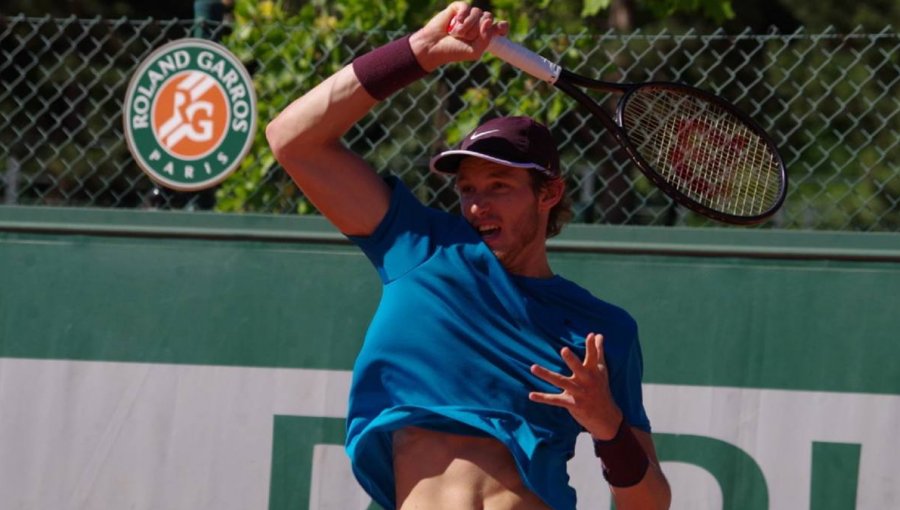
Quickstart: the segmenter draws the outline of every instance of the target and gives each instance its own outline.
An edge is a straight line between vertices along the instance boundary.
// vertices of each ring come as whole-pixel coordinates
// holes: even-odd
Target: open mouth
[[[499,234],[501,230],[499,226],[493,225],[482,225],[477,228],[479,235],[485,240],[490,240],[496,238]]]

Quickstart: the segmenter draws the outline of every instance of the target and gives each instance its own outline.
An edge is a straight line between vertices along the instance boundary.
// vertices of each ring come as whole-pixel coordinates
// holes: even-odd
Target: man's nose
[[[489,200],[482,194],[474,194],[469,197],[468,206],[470,214],[477,216],[482,215],[489,211],[490,207]]]

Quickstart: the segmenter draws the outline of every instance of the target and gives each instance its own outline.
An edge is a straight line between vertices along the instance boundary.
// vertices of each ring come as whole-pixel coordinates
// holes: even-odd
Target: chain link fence
[[[529,47],[577,72],[612,81],[677,80],[721,94],[752,115],[777,140],[788,168],[790,183],[786,204],[767,227],[892,232],[900,227],[900,35],[889,26],[878,33],[727,33],[531,34],[521,38]],[[284,214],[313,211],[268,153],[260,128],[255,147],[239,171],[216,189],[194,194],[176,193],[156,187],[135,164],[123,139],[122,112],[127,83],[140,62],[159,45],[194,33],[194,21],[0,17],[0,200],[6,205],[49,205],[91,207],[206,209]],[[400,175],[424,201],[442,208],[456,207],[450,183],[426,171],[430,155],[457,140],[481,118],[506,112],[534,115],[549,124],[560,146],[571,195],[576,204],[576,221],[591,223],[668,225],[703,225],[709,222],[673,204],[636,170],[603,131],[563,95],[490,57],[477,63],[446,66],[380,106],[346,136],[345,142],[379,168]],[[359,53],[400,35],[382,30],[342,32],[314,26],[297,27],[274,25],[253,27],[217,25],[213,33],[243,61],[256,81],[261,127],[282,107]],[[303,33],[302,47],[291,47],[298,33]],[[257,30],[261,37],[238,37]]]

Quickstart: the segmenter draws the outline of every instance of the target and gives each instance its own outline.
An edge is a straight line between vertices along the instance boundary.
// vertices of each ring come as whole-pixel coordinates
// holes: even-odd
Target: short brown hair
[[[565,180],[561,177],[552,177],[544,173],[535,171],[528,172],[532,177],[532,188],[536,195],[552,182],[558,179],[562,181],[563,189],[560,200],[550,209],[546,231],[546,238],[550,238],[559,234],[563,228],[574,216],[573,203],[565,188]]]

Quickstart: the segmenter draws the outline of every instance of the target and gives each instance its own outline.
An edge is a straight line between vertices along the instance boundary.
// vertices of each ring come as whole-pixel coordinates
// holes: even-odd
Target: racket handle
[[[502,60],[534,77],[552,84],[556,82],[560,75],[562,67],[554,63],[526,48],[502,36],[494,36],[491,40],[486,50]]]

